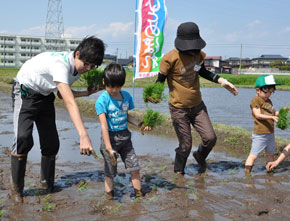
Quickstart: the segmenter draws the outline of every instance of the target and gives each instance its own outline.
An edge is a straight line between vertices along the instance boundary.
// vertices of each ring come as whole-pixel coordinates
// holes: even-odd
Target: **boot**
[[[52,193],[54,188],[55,167],[55,156],[50,157],[42,156],[41,161],[41,181],[40,181],[42,189],[46,189],[47,193]]]
[[[245,165],[245,176],[248,177],[251,175],[252,167],[254,166],[251,166]]]
[[[12,200],[16,203],[23,203],[23,197],[24,181],[25,171],[26,169],[27,155],[25,156],[15,156],[11,155],[11,192]]]
[[[207,164],[206,163],[206,159],[209,154],[211,150],[212,149],[206,148],[205,148],[201,145],[199,145],[198,150],[193,152],[193,156],[197,162],[200,167],[199,172],[200,173],[202,173],[206,171]]]
[[[134,189],[135,193],[135,198],[138,198],[143,196],[142,190]]]
[[[112,200],[114,197],[114,190],[113,190],[109,192],[106,192],[106,199],[108,200]]]
[[[187,158],[180,154],[176,152],[174,167],[174,172],[179,174],[183,175],[185,174],[184,170],[186,165],[187,159]]]

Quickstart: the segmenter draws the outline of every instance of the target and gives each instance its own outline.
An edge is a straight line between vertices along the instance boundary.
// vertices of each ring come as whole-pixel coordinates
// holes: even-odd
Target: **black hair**
[[[267,89],[265,90],[269,90],[273,88],[275,92],[276,88],[275,85],[266,85],[260,88],[259,89],[263,91],[263,90]]]
[[[104,71],[103,77],[104,81],[104,86],[115,87],[122,87],[125,83],[126,76],[126,72],[122,65],[114,63],[108,64]]]
[[[93,36],[89,36],[89,37],[84,38],[81,42],[77,47],[74,52],[74,58],[77,51],[81,52],[80,53],[80,57],[78,58],[84,62],[87,62],[96,65],[101,65],[104,57],[105,46],[102,40]]]

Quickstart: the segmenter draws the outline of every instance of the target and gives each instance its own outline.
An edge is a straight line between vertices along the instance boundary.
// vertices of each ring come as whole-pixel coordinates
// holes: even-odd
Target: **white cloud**
[[[73,37],[74,38],[82,38],[88,35],[94,35],[96,31],[97,27],[96,23],[91,25],[87,26],[74,26],[65,28],[64,33],[65,31],[65,35],[69,35]]]
[[[25,35],[40,36],[44,36],[45,34],[45,25],[40,25],[42,26],[36,26],[24,29],[19,31],[17,34],[21,35]]]
[[[282,33],[285,33],[286,31],[286,33],[290,32],[290,26],[287,27],[282,30]]]
[[[248,29],[249,28],[253,28],[261,24],[261,21],[260,20],[256,20],[254,21],[253,21],[247,24]]]
[[[8,34],[10,33],[6,30],[0,30],[0,34]]]
[[[133,22],[126,23],[116,22],[108,25],[107,27],[97,30],[96,33],[101,36],[110,36],[113,38],[118,38],[121,36],[127,36],[131,33],[133,35],[134,26]]]
[[[240,39],[241,33],[242,32],[231,32],[233,33],[229,33],[225,35],[225,38],[229,43],[236,42]]]

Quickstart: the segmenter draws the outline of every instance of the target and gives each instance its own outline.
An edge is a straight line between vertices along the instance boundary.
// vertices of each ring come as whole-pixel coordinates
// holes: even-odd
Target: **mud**
[[[173,174],[174,147],[178,144],[176,138],[168,138],[149,135],[142,136],[136,131],[132,131],[132,138],[141,166],[142,186],[145,196],[139,199],[134,199],[129,173],[125,170],[122,162],[118,162],[118,174],[115,180],[115,187],[116,195],[114,200],[106,200],[104,194],[104,183],[103,162],[101,158],[96,160],[92,156],[86,157],[79,154],[78,137],[72,123],[64,110],[57,110],[57,123],[61,144],[61,149],[57,159],[56,168],[56,191],[48,196],[39,187],[40,160],[39,147],[37,140],[37,133],[34,134],[35,140],[35,145],[30,153],[27,168],[25,181],[24,202],[21,206],[11,203],[9,186],[10,168],[9,148],[13,135],[10,99],[7,95],[0,92],[0,219],[5,220],[156,220],[243,220],[247,219],[256,220],[289,220],[290,199],[289,176],[290,162],[286,161],[273,173],[267,174],[265,170],[265,159],[261,157],[257,160],[251,177],[244,177],[244,161],[247,156],[243,154],[232,156],[221,146],[216,146],[215,151],[210,154],[206,173],[199,174],[197,166],[191,155],[188,159],[185,176]],[[88,130],[96,151],[98,150],[99,140],[99,124],[93,120],[85,119]]]

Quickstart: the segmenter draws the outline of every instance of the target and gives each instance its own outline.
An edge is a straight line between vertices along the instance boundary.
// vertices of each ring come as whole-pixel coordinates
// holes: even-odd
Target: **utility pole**
[[[238,73],[241,74],[241,68],[242,54],[242,45],[241,43],[240,52],[240,58],[239,71]]]
[[[48,4],[46,21],[45,32],[45,37],[48,38],[60,38],[63,36],[64,32],[63,18],[62,11],[62,4],[61,0],[48,0]]]

